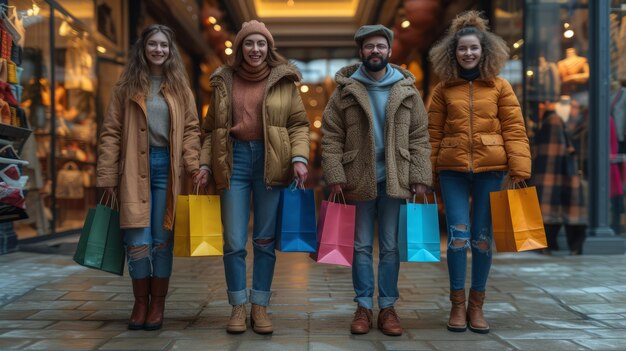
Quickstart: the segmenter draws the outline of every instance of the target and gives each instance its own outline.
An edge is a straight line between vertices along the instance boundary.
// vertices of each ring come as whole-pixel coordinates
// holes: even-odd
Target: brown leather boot
[[[361,306],[358,306],[356,311],[354,314],[353,320],[351,324],[351,334],[367,334],[370,330],[373,324],[373,314],[371,309],[367,309]]]
[[[266,310],[266,306],[258,305],[253,303],[251,307],[251,326],[253,329],[253,331],[259,334],[269,334],[273,333],[273,326],[270,318]]]
[[[454,332],[462,332],[466,331],[467,325],[467,319],[466,302],[465,289],[459,290],[454,290],[450,292],[451,307],[449,320],[447,324],[447,330]]]
[[[133,308],[128,325],[128,329],[133,330],[138,330],[143,329],[148,309],[149,299],[150,277],[140,279],[132,279],[133,294],[135,299]]]
[[[151,277],[151,297],[148,312],[144,326],[144,330],[159,330],[162,326],[165,301],[169,285],[169,278],[159,278]]]
[[[476,333],[485,334],[489,333],[490,329],[488,324],[484,318],[483,311],[483,305],[485,297],[485,293],[476,291],[472,289],[470,289],[468,305],[467,312],[467,316],[468,326],[471,331]]]
[[[380,310],[377,321],[378,328],[386,335],[391,336],[398,336],[402,335],[403,331],[402,327],[401,327],[399,318],[393,306]]]
[[[230,319],[226,328],[227,332],[233,334],[237,334],[245,332],[247,328],[246,324],[247,316],[246,308],[244,304],[238,305],[233,305]]]

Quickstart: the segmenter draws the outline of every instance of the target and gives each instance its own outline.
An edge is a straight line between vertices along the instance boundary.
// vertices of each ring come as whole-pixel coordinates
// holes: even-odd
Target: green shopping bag
[[[111,273],[119,275],[123,275],[125,260],[125,253],[122,235],[121,234],[119,218],[119,212],[108,206],[108,200],[106,204],[99,203],[95,208],[89,209],[73,259],[77,263],[86,267],[102,270]],[[112,204],[117,202],[113,195]]]

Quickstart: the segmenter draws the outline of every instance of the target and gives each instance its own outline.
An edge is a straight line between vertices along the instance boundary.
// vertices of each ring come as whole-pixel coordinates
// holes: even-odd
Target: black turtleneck
[[[459,76],[464,79],[470,81],[472,81],[480,77],[480,71],[478,67],[479,66],[477,66],[473,68],[468,70],[461,67],[459,67]]]

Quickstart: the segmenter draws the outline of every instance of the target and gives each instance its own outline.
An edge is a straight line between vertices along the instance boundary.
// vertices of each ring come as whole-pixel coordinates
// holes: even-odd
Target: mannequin
[[[563,122],[567,123],[570,117],[571,107],[571,100],[570,96],[566,95],[562,95],[559,100],[555,105],[555,111],[558,116],[563,120]]]
[[[558,67],[562,82],[565,83],[582,84],[586,84],[589,78],[589,65],[587,59],[578,55],[575,48],[568,48],[566,51],[566,57],[558,62]]]

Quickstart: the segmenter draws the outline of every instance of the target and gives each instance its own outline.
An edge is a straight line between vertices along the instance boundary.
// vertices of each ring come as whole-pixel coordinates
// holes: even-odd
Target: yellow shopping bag
[[[221,221],[221,216],[220,199],[218,195],[179,195],[177,199],[176,213],[174,231],[174,256],[184,257],[195,256],[219,256],[223,255],[223,229]]]
[[[547,247],[547,241],[541,212],[535,187],[523,187],[525,188],[509,189],[490,193],[490,200],[494,241],[498,252],[513,252],[533,250]]]

